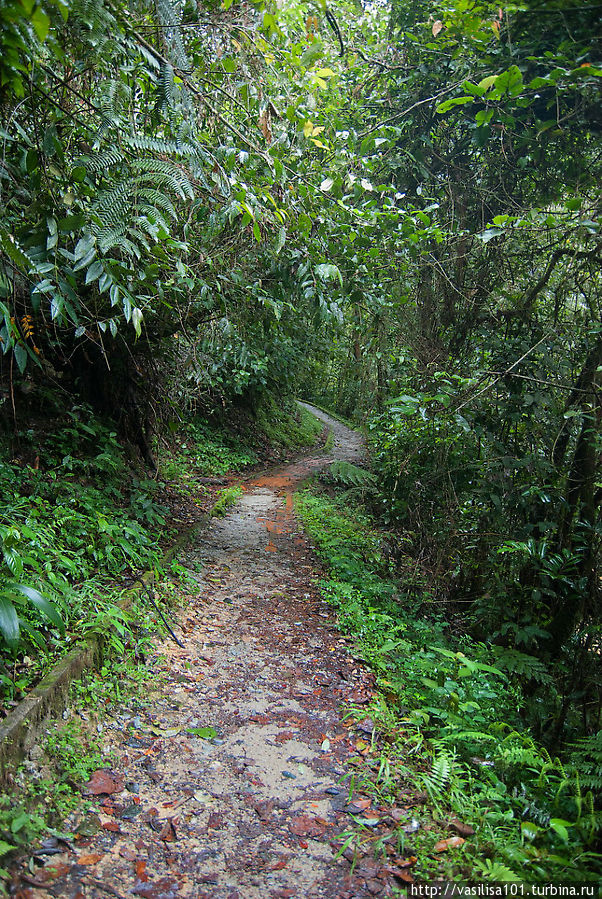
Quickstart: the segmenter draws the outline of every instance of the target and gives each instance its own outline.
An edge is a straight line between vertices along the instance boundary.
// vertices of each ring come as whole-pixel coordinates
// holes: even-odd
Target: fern
[[[184,199],[194,199],[194,190],[186,174],[180,166],[167,160],[148,157],[133,160],[131,164],[132,170],[141,172],[137,177],[139,183],[150,181],[157,187],[166,187]]]
[[[377,483],[374,475],[366,470],[346,461],[339,460],[332,463],[329,468],[329,472],[334,480],[346,486],[353,487],[362,487],[373,486]]]
[[[602,795],[602,729],[595,734],[577,741],[570,757],[571,764],[583,788],[591,790],[598,795]]]
[[[98,105],[101,119],[97,134],[96,142],[99,143],[105,134],[114,126],[123,126],[122,113],[126,111],[131,98],[131,90],[123,81],[111,79],[101,84]]]
[[[422,778],[423,785],[432,801],[436,801],[442,798],[445,790],[449,783],[451,778],[453,766],[453,758],[447,751],[441,751],[433,760],[431,772]]]
[[[496,647],[494,649],[496,657],[496,666],[518,676],[522,679],[532,680],[540,684],[550,684],[552,679],[546,666],[542,661],[533,656],[512,648]]]
[[[183,70],[190,70],[190,62],[182,40],[180,6],[170,0],[156,0],[156,8],[159,21],[163,27],[163,34],[167,47],[169,57],[175,62],[176,66]]]

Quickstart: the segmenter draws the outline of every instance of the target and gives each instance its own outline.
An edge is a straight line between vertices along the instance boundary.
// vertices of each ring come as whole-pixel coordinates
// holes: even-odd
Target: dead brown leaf
[[[175,828],[173,818],[168,818],[164,825],[159,833],[159,838],[165,842],[176,842],[178,839]]]
[[[465,843],[465,839],[459,836],[456,836],[437,842],[434,848],[434,851],[439,853],[444,852],[451,848],[455,848],[460,846]]]
[[[179,892],[179,884],[174,878],[168,877],[164,877],[159,880],[152,883],[137,881],[132,889],[133,893],[146,899],[177,899]]]
[[[91,853],[79,856],[77,860],[77,864],[80,865],[87,866],[96,864],[102,859],[103,855],[98,853]]]
[[[99,769],[93,773],[87,785],[86,790],[87,793],[93,795],[112,794],[120,792],[124,789],[124,778],[121,774],[112,772],[110,769]]]
[[[289,828],[290,832],[298,836],[305,836],[313,838],[318,838],[324,835],[326,830],[326,822],[316,818],[315,819],[305,815],[302,815],[292,820],[289,824]]]
[[[473,828],[469,825],[462,822],[459,819],[455,818],[449,822],[449,828],[453,830],[462,837],[466,837],[473,836],[475,832]]]

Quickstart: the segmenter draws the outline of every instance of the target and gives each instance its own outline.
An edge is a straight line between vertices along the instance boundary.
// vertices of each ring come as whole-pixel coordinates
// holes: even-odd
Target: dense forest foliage
[[[372,473],[346,472],[369,514],[387,528],[388,569],[400,573],[415,615],[436,615],[449,637],[462,634],[487,650],[487,663],[505,676],[519,726],[552,757],[579,743],[580,773],[571,808],[554,818],[553,837],[565,845],[570,829],[592,847],[599,820],[591,799],[602,784],[602,696],[600,564],[602,369],[601,271],[602,87],[601,5],[580,0],[526,0],[502,5],[484,0],[270,3],[157,0],[7,0],[1,6],[0,135],[0,408],[2,435],[0,534],[4,554],[0,625],[9,657],[21,640],[45,641],[44,620],[59,642],[66,592],[104,566],[111,574],[142,563],[155,551],[146,529],[164,524],[140,467],[123,504],[124,445],[139,456],[147,474],[157,472],[157,438],[189,421],[259,413],[274,395],[302,395],[367,426]],[[450,713],[459,710],[461,674],[440,666],[431,688]],[[479,734],[462,738],[477,700],[470,696],[456,722],[458,752],[480,756]],[[89,502],[57,499],[64,480],[85,491]],[[533,828],[549,827],[550,814],[533,809]],[[72,534],[58,551],[57,531],[69,520]],[[544,778],[528,749],[523,763]]]

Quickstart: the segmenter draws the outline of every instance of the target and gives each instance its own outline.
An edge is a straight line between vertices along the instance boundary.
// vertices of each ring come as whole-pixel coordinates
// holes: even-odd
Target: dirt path
[[[52,896],[77,897],[138,896],[162,899],[181,897],[228,899],[334,899],[391,894],[382,874],[355,876],[347,860],[334,854],[350,824],[346,762],[354,751],[349,729],[340,718],[344,700],[360,703],[369,698],[372,680],[349,656],[330,609],[320,601],[313,585],[316,563],[292,511],[292,492],[300,481],[335,458],[360,461],[364,450],[360,436],[312,407],[307,407],[334,429],[333,449],[251,480],[237,506],[181,559],[198,580],[177,630],[185,648],[166,641],[160,648],[163,658],[155,664],[157,682],[143,708],[124,709],[105,730],[106,740],[121,761],[105,776],[107,793],[98,797],[96,833],[79,837],[73,850],[46,860],[60,875],[47,877],[43,891],[33,884],[45,881],[42,867],[21,894],[24,899]]]

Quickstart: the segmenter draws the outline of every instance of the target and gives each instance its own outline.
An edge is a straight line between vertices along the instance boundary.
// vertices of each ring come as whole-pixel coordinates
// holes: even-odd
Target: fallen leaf
[[[38,872],[38,878],[44,881],[53,879],[57,879],[64,876],[66,874],[71,870],[71,865],[64,863],[55,863],[48,865]]]
[[[275,742],[280,743],[287,742],[294,739],[294,735],[292,731],[287,731],[279,733],[275,737]]]
[[[195,736],[208,740],[213,739],[217,736],[217,732],[215,728],[211,726],[207,726],[205,727],[194,727],[186,729],[186,733]]]
[[[150,732],[157,736],[162,737],[170,737],[178,735],[182,731],[182,727],[162,728],[151,725],[149,728]]]
[[[455,848],[460,846],[465,843],[465,839],[459,836],[456,836],[437,842],[434,847],[434,851],[439,853],[444,852],[451,848]]]
[[[91,795],[112,794],[120,792],[124,789],[124,779],[123,775],[110,771],[110,769],[99,769],[93,773],[86,787],[86,792]]]
[[[274,808],[274,804],[273,800],[265,800],[254,804],[253,807],[261,821],[265,823],[270,820]]]
[[[354,800],[349,804],[359,810],[364,810],[369,808],[372,803],[372,799],[368,798],[363,799]]]
[[[212,812],[209,816],[207,824],[207,828],[218,829],[223,827],[224,823],[222,815],[216,812]]]
[[[119,849],[119,855],[123,858],[129,861],[136,861],[136,854],[132,850],[125,846]]]
[[[160,839],[166,842],[175,842],[178,840],[174,824],[172,818],[168,818],[161,830],[160,829],[159,835]]]
[[[87,866],[96,864],[102,859],[103,855],[96,853],[86,854],[80,856],[77,860],[77,864],[80,865]]]
[[[152,883],[137,881],[132,889],[132,892],[147,899],[176,899],[180,894],[178,881],[170,877],[165,877]]]
[[[287,858],[282,858],[268,869],[272,871],[281,870],[287,866],[289,859]]]
[[[289,828],[290,832],[298,836],[306,836],[314,838],[323,836],[326,830],[326,822],[323,822],[318,819],[313,819],[308,816],[302,815],[292,820],[289,824]]]
[[[329,751],[330,749],[330,740],[328,739],[324,739],[321,744],[321,750],[325,752]]]
[[[471,826],[462,822],[459,819],[455,818],[449,822],[449,828],[453,830],[462,837],[466,837],[474,835],[475,831]]]

